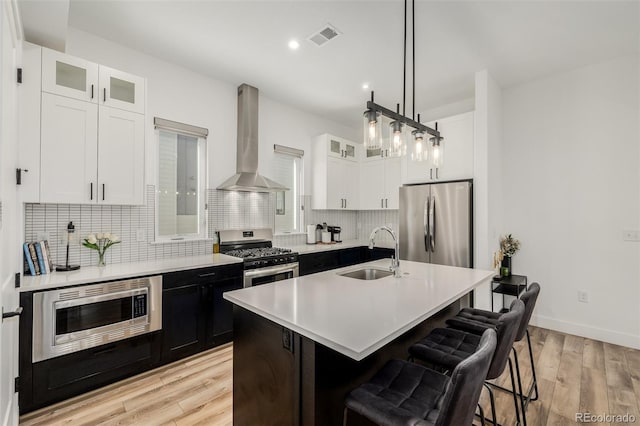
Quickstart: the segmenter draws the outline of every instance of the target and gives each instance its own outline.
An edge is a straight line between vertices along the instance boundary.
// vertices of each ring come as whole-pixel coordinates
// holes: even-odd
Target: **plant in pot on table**
[[[511,263],[511,259],[514,254],[520,249],[520,241],[514,238],[513,238],[512,234],[509,234],[500,238],[500,252],[503,256],[501,262],[501,276],[506,277],[510,276],[512,271]]]
[[[115,235],[108,232],[102,233],[90,234],[84,239],[82,244],[86,247],[98,251],[99,257],[98,266],[104,266],[106,265],[104,257],[107,249],[113,245],[121,242],[119,238]]]

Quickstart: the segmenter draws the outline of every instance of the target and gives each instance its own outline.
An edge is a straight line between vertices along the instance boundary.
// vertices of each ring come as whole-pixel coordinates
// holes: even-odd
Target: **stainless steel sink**
[[[385,269],[371,268],[364,268],[340,274],[339,275],[347,277],[352,278],[363,280],[374,280],[393,275],[393,272]]]

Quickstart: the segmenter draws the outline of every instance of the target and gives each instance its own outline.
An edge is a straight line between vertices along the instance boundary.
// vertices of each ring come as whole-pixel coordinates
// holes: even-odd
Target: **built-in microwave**
[[[162,328],[162,276],[151,276],[142,278],[89,285],[77,286],[33,293],[33,346],[32,361],[36,362],[158,330]]]

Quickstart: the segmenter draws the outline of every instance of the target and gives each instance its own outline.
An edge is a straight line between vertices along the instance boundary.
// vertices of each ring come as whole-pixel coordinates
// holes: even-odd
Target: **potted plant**
[[[503,256],[501,264],[501,275],[505,277],[510,276],[512,271],[511,260],[512,256],[520,249],[520,241],[514,238],[511,233],[500,238],[500,250]]]

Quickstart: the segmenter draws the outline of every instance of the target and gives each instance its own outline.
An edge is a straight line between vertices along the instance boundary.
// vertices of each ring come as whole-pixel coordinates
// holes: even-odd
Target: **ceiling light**
[[[369,84],[367,83],[363,83],[362,88],[364,90],[370,89],[369,88]]]
[[[412,0],[412,22],[411,27],[413,42],[412,63],[413,67],[412,100],[413,104],[412,113],[412,118],[408,118],[405,114],[406,76],[407,23],[407,0],[404,0],[404,35],[403,50],[404,54],[403,75],[403,93],[402,114],[398,103],[396,112],[374,103],[374,91],[371,92],[371,99],[366,105],[367,109],[364,114],[364,141],[365,147],[371,146],[382,149],[389,156],[400,156],[405,155],[407,151],[405,141],[409,134],[413,138],[414,148],[411,152],[412,160],[423,161],[430,157],[437,156],[438,163],[435,167],[441,166],[442,160],[442,147],[440,143],[443,139],[437,129],[433,129],[420,123],[420,115],[415,121],[415,24],[415,0]],[[382,139],[377,126],[380,122],[381,115],[387,117],[392,120],[389,126],[389,135],[382,144]],[[425,137],[425,133],[434,136],[430,139],[429,150],[431,155],[428,155]]]
[[[294,39],[289,41],[288,46],[291,50],[297,50],[300,46],[299,42],[296,40]]]

